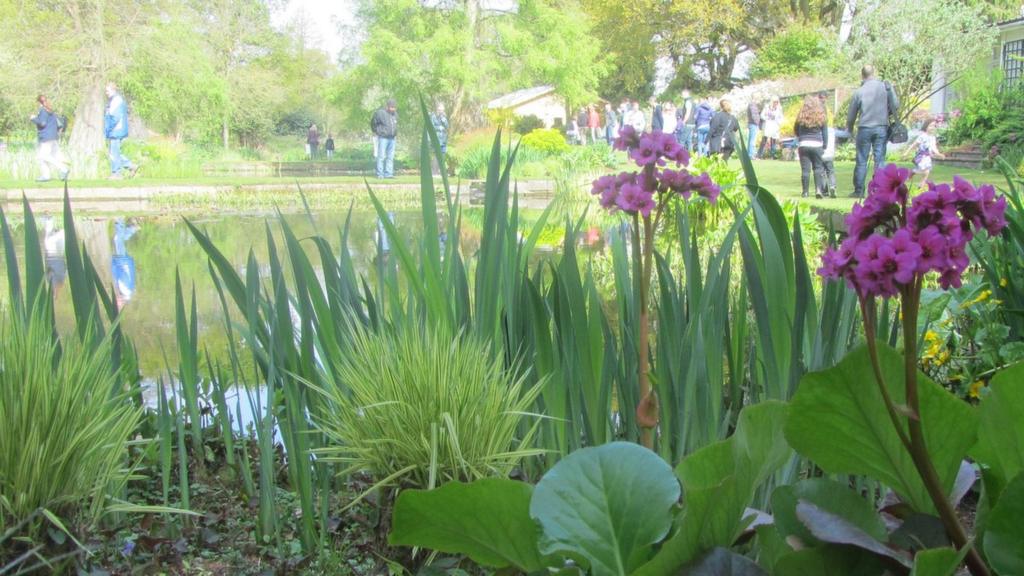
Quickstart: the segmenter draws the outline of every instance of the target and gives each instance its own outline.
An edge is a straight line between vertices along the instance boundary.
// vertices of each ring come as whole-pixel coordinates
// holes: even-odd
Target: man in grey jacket
[[[885,163],[889,121],[890,116],[897,116],[899,103],[894,92],[888,84],[876,78],[873,66],[865,65],[862,69],[862,84],[852,97],[847,118],[847,129],[852,134],[856,123],[857,128],[855,140],[856,146],[856,164],[854,174],[854,197],[859,198],[864,196],[867,167],[869,155],[873,155],[875,171]]]
[[[395,141],[397,134],[397,109],[395,100],[389,99],[384,107],[377,110],[373,115],[371,121],[371,129],[376,138],[376,178],[394,178],[394,157]]]

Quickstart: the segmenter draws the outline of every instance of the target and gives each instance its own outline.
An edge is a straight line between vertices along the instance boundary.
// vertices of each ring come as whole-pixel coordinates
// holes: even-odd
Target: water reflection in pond
[[[174,318],[175,272],[179,271],[186,297],[195,289],[201,355],[208,351],[213,358],[225,358],[228,346],[224,314],[208,268],[207,257],[181,216],[151,216],[139,217],[123,216],[75,218],[76,232],[105,286],[113,288],[123,328],[137,349],[142,375],[150,380],[167,373],[166,363],[177,367]],[[250,249],[260,264],[259,277],[269,278],[267,234],[271,235],[281,251],[283,244],[277,215],[234,215],[191,219],[243,276]],[[64,253],[66,241],[61,216],[39,216],[37,220],[47,276],[53,287],[58,325],[65,331],[73,325],[74,317],[70,291],[65,289],[67,274]],[[357,272],[373,284],[378,239],[387,248],[391,243],[373,212],[360,212],[351,214],[347,247]],[[337,254],[347,213],[324,213],[281,216],[301,241],[317,234],[325,238]],[[474,254],[479,247],[482,212],[473,208],[464,213],[460,243],[464,254]],[[423,229],[421,212],[394,212],[391,218],[410,245],[418,244]],[[598,250],[607,241],[608,228],[589,227],[580,237],[580,245]],[[560,227],[556,225],[538,250],[538,259],[554,251],[561,241]],[[320,256],[313,242],[301,242],[315,266]],[[20,259],[25,255],[21,230],[14,230],[15,248]],[[0,300],[6,300],[7,283],[0,281]],[[437,240],[443,246],[448,240],[443,233]]]

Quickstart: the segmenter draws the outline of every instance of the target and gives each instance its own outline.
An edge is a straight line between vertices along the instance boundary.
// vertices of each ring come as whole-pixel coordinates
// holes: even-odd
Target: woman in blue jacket
[[[36,126],[38,139],[37,158],[39,165],[39,173],[38,182],[45,182],[51,179],[51,167],[56,168],[61,180],[67,180],[69,169],[59,149],[59,135],[63,128],[60,119],[53,110],[45,95],[40,94],[37,98],[40,108],[34,116],[30,117],[30,121]]]
[[[122,170],[128,169],[130,176],[135,176],[138,170],[138,166],[132,162],[121,153],[121,143],[128,135],[129,122],[127,105],[122,95],[118,93],[116,85],[112,82],[107,84],[106,91],[108,102],[104,119],[105,136],[108,141],[111,167],[111,178],[118,179],[122,177]]]

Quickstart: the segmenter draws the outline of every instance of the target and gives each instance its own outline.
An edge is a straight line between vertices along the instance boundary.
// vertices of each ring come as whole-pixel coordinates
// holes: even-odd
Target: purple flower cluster
[[[1006,199],[997,196],[992,185],[977,187],[956,176],[952,185],[930,183],[927,191],[908,201],[907,179],[911,173],[906,169],[891,164],[876,173],[868,188],[869,192],[864,204],[856,203],[846,219],[848,237],[839,247],[826,250],[819,274],[826,278],[843,279],[864,298],[876,296],[896,296],[902,287],[912,286],[916,279],[931,272],[938,273],[940,285],[946,289],[960,286],[962,274],[970,263],[965,249],[976,231],[984,229],[991,235],[999,234],[1006,225],[1005,217]]]
[[[639,134],[631,126],[624,126],[613,145],[615,149],[627,151],[630,157],[643,171],[602,176],[593,182],[592,193],[599,197],[601,206],[612,211],[620,210],[634,214],[638,213],[647,217],[656,206],[659,198],[668,198],[672,194],[677,194],[686,200],[695,194],[713,203],[717,200],[720,190],[705,172],[696,177],[685,169],[691,159],[688,150],[679,144],[674,135],[657,131]],[[678,169],[668,168],[670,161]]]

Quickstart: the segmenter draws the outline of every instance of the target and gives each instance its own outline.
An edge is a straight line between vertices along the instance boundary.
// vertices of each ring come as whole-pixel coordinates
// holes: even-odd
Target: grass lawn
[[[754,166],[761,186],[773,193],[781,202],[787,199],[800,200],[801,192],[801,175],[799,163],[794,161],[755,160]],[[836,163],[837,199],[816,199],[812,197],[803,201],[810,205],[829,209],[846,211],[851,208],[855,200],[849,196],[853,191],[853,177],[854,163]],[[1005,185],[1005,179],[1001,173],[996,170],[975,170],[942,166],[937,165],[933,170],[930,179],[936,182],[952,182],[953,175],[960,175],[975,184],[994,184],[998,187]],[[734,159],[729,162],[732,167],[739,168],[739,162]],[[910,163],[900,164],[909,167]],[[811,186],[813,190],[813,176]]]

